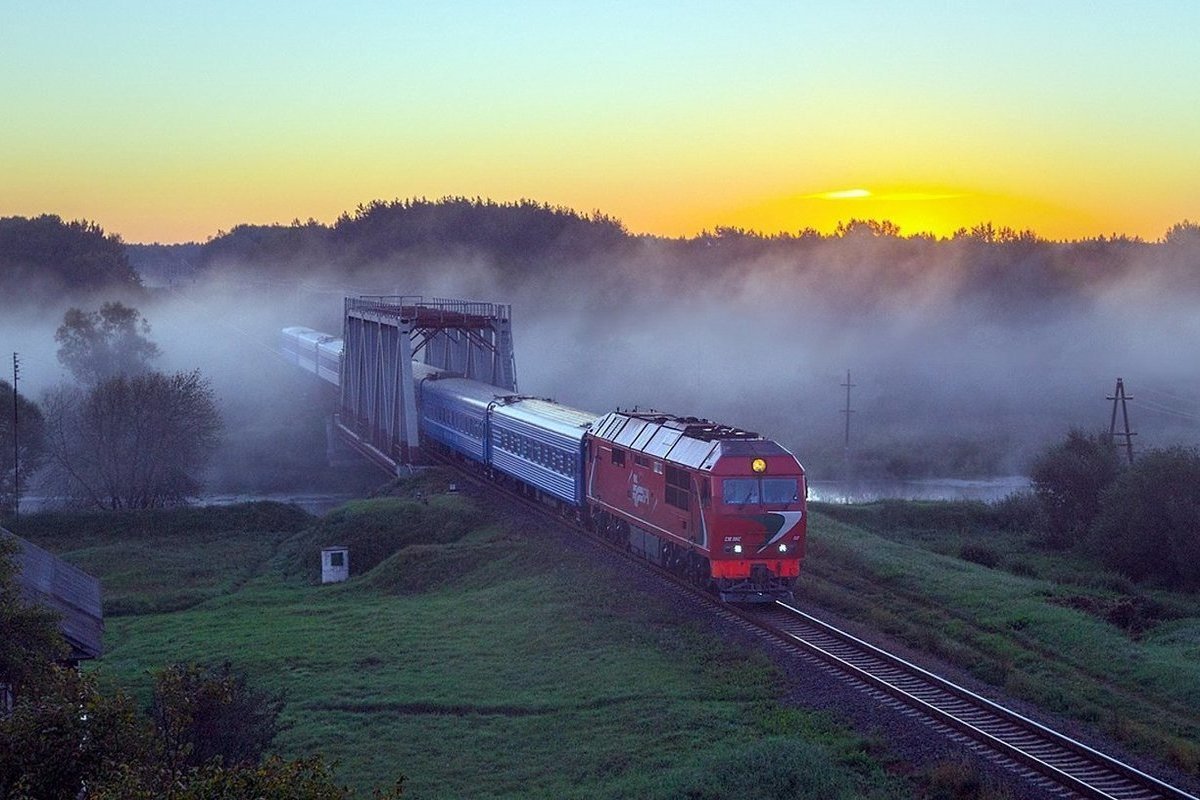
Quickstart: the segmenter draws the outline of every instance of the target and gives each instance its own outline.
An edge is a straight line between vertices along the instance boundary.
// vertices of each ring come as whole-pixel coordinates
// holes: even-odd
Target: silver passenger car
[[[582,506],[584,498],[584,439],[586,433],[597,419],[598,415],[545,400],[529,398],[513,398],[500,401],[491,409],[489,437],[490,462],[493,467],[569,504]]]
[[[295,326],[282,329],[280,336],[280,352],[288,363],[302,368],[335,385],[339,385],[340,379],[339,371],[343,348],[342,339],[306,327]]]

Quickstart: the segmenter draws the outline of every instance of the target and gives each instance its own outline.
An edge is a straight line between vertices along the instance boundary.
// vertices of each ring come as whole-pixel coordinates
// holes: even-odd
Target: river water
[[[937,478],[903,481],[898,480],[812,481],[809,486],[809,499],[813,501],[835,503],[857,503],[885,499],[920,500],[975,500],[987,502],[998,501],[1016,492],[1030,489],[1030,480],[1022,475],[981,479],[965,479]]]
[[[817,502],[840,503],[858,503],[884,499],[923,500],[976,500],[991,502],[1002,499],[1015,492],[1030,488],[1029,479],[1020,475],[972,480],[944,478],[907,481],[890,480],[812,481],[809,486],[809,499]],[[294,504],[314,515],[322,515],[357,496],[343,493],[309,493],[298,491],[260,494],[211,494],[199,498],[197,505],[227,505],[244,502],[271,501]],[[33,513],[61,506],[58,498],[37,496],[22,497],[21,508],[22,513]]]
[[[350,500],[357,499],[356,495],[349,494],[292,492],[288,493],[244,494],[215,494],[202,496],[195,501],[195,505],[205,506],[216,505],[229,505],[240,503],[262,501],[270,501],[293,504],[312,514],[320,516]],[[63,498],[40,496],[26,496],[21,499],[21,513],[34,513],[59,509],[63,507]]]

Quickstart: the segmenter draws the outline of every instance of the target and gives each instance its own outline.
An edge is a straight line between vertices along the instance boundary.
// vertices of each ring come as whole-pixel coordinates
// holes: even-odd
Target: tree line
[[[105,233],[99,225],[85,220],[65,221],[56,215],[49,214],[31,218],[15,217],[0,217],[0,307],[56,302],[64,296],[78,300],[100,291],[126,299],[136,298],[143,292],[140,277],[131,265],[126,246],[119,236]]]
[[[593,290],[616,280],[656,281],[675,287],[745,280],[748,266],[777,265],[777,278],[795,281],[840,262],[871,273],[872,280],[822,286],[836,301],[858,306],[886,300],[895,280],[911,278],[914,272],[942,275],[966,300],[987,298],[996,310],[1046,306],[1083,293],[1086,287],[1123,278],[1143,270],[1166,271],[1200,292],[1200,278],[1193,268],[1200,253],[1200,225],[1187,220],[1172,225],[1156,242],[1119,234],[1053,242],[1034,233],[984,221],[941,237],[924,232],[906,232],[889,220],[848,219],[827,234],[810,227],[769,234],[739,227],[719,226],[690,237],[674,238],[630,233],[621,221],[597,211],[590,214],[528,200],[504,204],[481,198],[446,197],[371,202],[341,215],[333,224],[295,220],[289,225],[239,225],[204,242],[178,248],[194,276],[224,271],[283,279],[322,276],[371,279],[382,264],[414,286],[435,275],[447,261],[477,260],[512,285],[564,278]],[[161,246],[131,247],[135,263],[144,258],[148,268],[162,260]],[[177,262],[176,275],[186,270]]]

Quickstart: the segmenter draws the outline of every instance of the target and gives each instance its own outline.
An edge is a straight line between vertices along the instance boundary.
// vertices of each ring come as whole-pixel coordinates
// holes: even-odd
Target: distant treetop
[[[98,290],[136,292],[141,290],[140,278],[130,265],[124,245],[119,236],[105,233],[97,224],[82,220],[66,222],[56,215],[43,215],[34,218],[12,217],[0,218],[0,289],[22,292],[25,299],[63,293],[73,296],[81,296]]]

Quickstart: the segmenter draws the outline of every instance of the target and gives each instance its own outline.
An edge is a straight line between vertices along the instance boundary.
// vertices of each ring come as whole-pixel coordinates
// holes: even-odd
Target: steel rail
[[[885,694],[932,721],[948,727],[984,747],[1078,795],[1099,800],[1195,800],[1199,798],[954,683],[779,600],[762,610],[753,610],[723,602],[674,573],[604,539],[581,524],[503,484],[488,479],[439,454],[434,458],[486,489],[496,491],[544,517],[585,536],[589,541],[644,567],[711,608],[746,623],[764,635],[818,659],[843,676]],[[941,692],[963,705],[955,710],[931,701]],[[819,635],[807,639],[785,626],[806,625]],[[845,650],[839,656],[830,645],[811,641],[821,636],[831,638]],[[770,621],[771,611],[788,617],[780,622]],[[1031,750],[1057,750],[1041,757]],[[873,670],[868,662],[873,660],[878,663]]]
[[[784,640],[793,643],[827,663],[982,744],[1084,796],[1106,800],[1169,798],[1173,800],[1197,800],[1194,796],[929,671],[780,601],[765,612],[748,612],[751,621]],[[785,618],[781,621],[771,621],[772,612]],[[817,634],[806,636],[802,628]],[[748,613],[736,608],[738,616]]]

